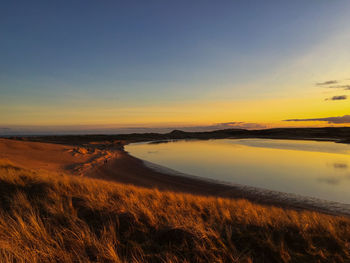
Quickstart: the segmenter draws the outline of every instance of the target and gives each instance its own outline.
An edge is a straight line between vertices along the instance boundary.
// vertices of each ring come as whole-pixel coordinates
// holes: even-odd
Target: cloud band
[[[339,124],[350,123],[350,115],[346,115],[342,116],[334,117],[318,118],[302,119],[291,119],[283,120],[284,121],[289,121],[287,122],[295,121],[293,122],[308,121],[323,121],[327,122],[331,124]]]

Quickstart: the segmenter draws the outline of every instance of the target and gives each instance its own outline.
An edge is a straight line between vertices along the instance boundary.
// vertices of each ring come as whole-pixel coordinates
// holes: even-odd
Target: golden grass
[[[316,212],[287,210],[271,206],[258,205],[245,200],[234,200],[211,197],[205,197],[154,190],[84,178],[61,175],[39,174],[16,167],[8,162],[1,162],[0,170],[0,262],[195,262],[348,262],[350,258],[350,219],[320,214]]]

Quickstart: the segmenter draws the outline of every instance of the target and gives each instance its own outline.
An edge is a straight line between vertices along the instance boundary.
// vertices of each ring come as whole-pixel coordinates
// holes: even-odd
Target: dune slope
[[[237,200],[209,197],[155,190],[86,178],[30,171],[16,166],[4,160],[0,165],[0,262],[7,262],[347,262],[350,258],[350,219],[343,217],[331,216],[313,212],[291,210],[254,204],[246,200]]]

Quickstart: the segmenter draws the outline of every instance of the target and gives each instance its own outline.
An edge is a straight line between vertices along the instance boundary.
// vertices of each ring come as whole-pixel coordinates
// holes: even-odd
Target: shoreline
[[[31,160],[38,161],[33,159],[32,151],[40,146],[41,150],[37,151],[40,161],[43,156],[50,156],[50,148],[56,152],[62,151],[66,159],[64,163],[58,163],[62,159],[51,156],[49,162],[45,161],[39,164],[41,167],[51,165],[52,170],[59,168],[66,171],[70,174],[75,174],[71,170],[73,161],[77,164],[85,165],[89,164],[92,156],[82,155],[72,156],[69,149],[76,147],[89,148],[95,151],[102,149],[108,153],[110,153],[108,162],[104,162],[101,158],[95,165],[88,166],[88,169],[84,169],[83,176],[120,183],[127,184],[164,191],[181,192],[196,195],[220,197],[225,198],[244,199],[264,205],[272,205],[287,209],[306,210],[329,214],[350,217],[350,204],[345,204],[314,198],[264,189],[243,185],[217,181],[213,179],[209,179],[180,173],[172,170],[166,167],[162,167],[156,164],[151,165],[146,161],[136,158],[124,150],[124,146],[134,141],[123,140],[109,140],[106,138],[102,141],[91,140],[87,143],[83,143],[62,137],[63,143],[41,140],[36,142],[25,140],[1,139],[9,144],[14,144],[27,145],[24,151],[17,151],[10,154],[9,159],[17,160],[24,160],[34,167],[28,167],[35,169],[37,165]],[[303,138],[307,140],[315,140],[319,139],[340,142],[332,138]],[[302,138],[294,138],[294,140],[299,140]],[[271,139],[283,139],[281,138],[268,138]]]
[[[140,159],[144,164],[145,166],[162,173],[166,173],[170,175],[188,178],[191,178],[197,180],[205,181],[212,184],[217,184],[227,186],[232,188],[232,190],[244,192],[249,195],[253,196],[256,198],[260,197],[269,199],[274,199],[278,202],[287,202],[291,206],[302,209],[315,209],[319,211],[330,213],[338,215],[339,214],[350,216],[350,204],[347,204],[318,198],[301,195],[292,193],[288,193],[274,190],[235,183],[232,183],[224,181],[187,174],[148,161]]]
[[[109,164],[100,166],[86,174],[86,176],[101,179],[134,185],[147,188],[156,188],[161,191],[165,191],[182,192],[197,195],[239,199],[246,199],[250,201],[264,205],[272,205],[288,209],[307,210],[334,215],[346,216],[350,216],[350,204],[347,204],[310,197],[300,195],[291,193],[287,193],[234,183],[225,182],[213,179],[205,178],[199,176],[186,174],[133,156],[123,149],[119,149],[117,156],[119,157],[113,159]]]

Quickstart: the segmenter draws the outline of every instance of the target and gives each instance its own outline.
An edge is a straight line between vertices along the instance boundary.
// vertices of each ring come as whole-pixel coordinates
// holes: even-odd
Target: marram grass
[[[126,185],[79,177],[34,172],[17,167],[3,160],[0,164],[0,262],[233,262],[350,262],[350,218],[331,216],[309,211],[297,211],[255,204],[246,200],[237,200],[158,191]]]

